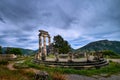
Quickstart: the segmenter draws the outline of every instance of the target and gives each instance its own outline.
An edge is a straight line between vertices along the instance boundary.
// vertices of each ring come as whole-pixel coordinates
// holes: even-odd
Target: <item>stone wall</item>
[[[18,57],[14,54],[0,54],[0,60],[12,60]]]

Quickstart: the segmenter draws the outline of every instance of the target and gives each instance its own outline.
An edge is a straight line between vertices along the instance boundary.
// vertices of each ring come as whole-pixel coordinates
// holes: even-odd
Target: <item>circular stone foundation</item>
[[[99,67],[105,66],[109,64],[107,60],[103,59],[99,60],[94,61],[96,60],[92,61],[74,61],[70,62],[66,61],[44,61],[38,60],[34,60],[35,63],[44,64],[46,66],[52,67],[56,67],[69,68],[80,69],[84,69],[97,68],[101,68]]]

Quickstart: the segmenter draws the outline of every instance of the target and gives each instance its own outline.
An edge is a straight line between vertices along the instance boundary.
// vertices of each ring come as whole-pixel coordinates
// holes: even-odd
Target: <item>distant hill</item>
[[[24,49],[20,48],[23,54],[27,55],[31,55],[34,54],[34,50],[28,49]]]
[[[72,48],[71,51],[76,52],[82,52],[87,50],[90,51],[94,51],[107,50],[111,50],[112,51],[120,54],[120,41],[113,41],[105,40],[102,40],[98,41],[92,42],[80,48],[76,49],[76,50]],[[30,55],[34,54],[38,52],[38,49],[36,50],[27,49],[19,48],[22,52],[24,55]],[[2,50],[3,53],[5,53],[5,51],[7,48],[8,47],[3,47]],[[9,48],[13,48],[15,47],[11,47]]]
[[[34,50],[28,49],[19,48],[22,52],[24,55],[30,55],[34,54]],[[8,47],[4,47],[3,46],[2,51],[4,54],[5,52],[7,48]],[[9,47],[12,48],[16,48],[14,47]]]
[[[92,42],[76,50],[76,52],[81,52],[86,50],[90,51],[94,51],[107,50],[111,50],[112,51],[120,54],[120,41],[113,41],[105,40],[102,40],[98,41]]]

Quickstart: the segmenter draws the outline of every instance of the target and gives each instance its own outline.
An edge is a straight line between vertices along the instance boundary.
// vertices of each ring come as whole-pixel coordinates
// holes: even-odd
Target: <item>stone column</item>
[[[42,52],[42,36],[39,36],[39,52]]]
[[[68,62],[72,62],[73,55],[70,51],[68,54]]]
[[[56,57],[55,61],[58,62],[59,60],[59,55],[58,54],[60,53],[56,52],[55,53],[55,59]]]
[[[45,56],[47,55],[46,48],[46,36],[44,34],[43,38],[44,42],[44,52],[43,52]]]
[[[87,62],[90,62],[90,58],[89,60],[90,56],[88,52],[86,55]]]
[[[41,35],[39,33],[39,50],[37,54],[37,59],[40,59],[41,54],[41,50],[42,44]]]
[[[48,44],[50,47],[51,41],[51,37],[49,35],[48,40]]]

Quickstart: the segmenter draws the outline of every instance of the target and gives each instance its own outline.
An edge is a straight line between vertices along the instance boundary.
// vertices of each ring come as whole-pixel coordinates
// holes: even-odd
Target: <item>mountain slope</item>
[[[34,54],[34,50],[28,49],[19,48],[24,55],[29,55]],[[5,52],[7,48],[8,47],[4,47],[3,46],[2,51],[4,54]],[[15,47],[11,47],[9,48],[13,48]]]
[[[76,50],[78,52],[85,51],[86,50],[91,51],[95,51],[106,50],[110,50],[117,53],[120,53],[120,41],[113,41],[105,40],[102,40],[98,41],[92,42]]]

